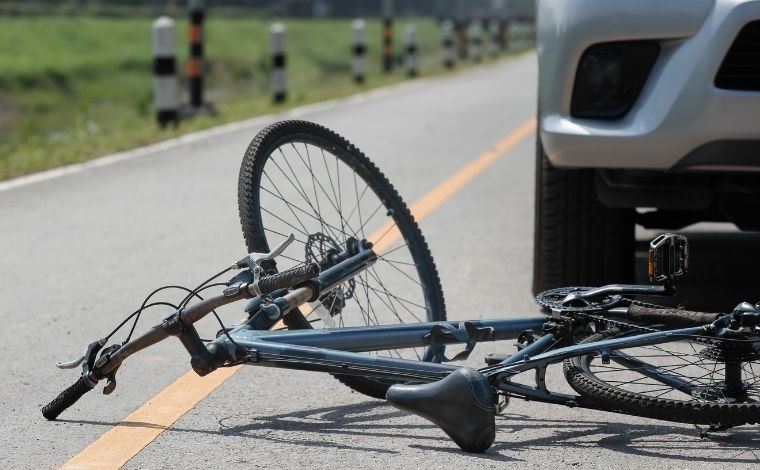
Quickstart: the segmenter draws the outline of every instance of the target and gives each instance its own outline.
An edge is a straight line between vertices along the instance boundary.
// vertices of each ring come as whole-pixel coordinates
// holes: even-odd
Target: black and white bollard
[[[188,33],[190,57],[187,66],[187,71],[189,87],[190,103],[191,108],[196,111],[203,106],[203,25],[205,17],[204,4],[204,0],[188,0],[189,20],[189,26]]]
[[[393,39],[393,18],[387,17],[383,19],[382,35],[383,33],[382,65],[384,73],[391,73],[393,70],[394,62]]]
[[[455,37],[455,26],[453,20],[446,19],[441,23],[442,39],[442,50],[443,66],[450,69],[454,67],[456,62]]]
[[[273,97],[274,103],[281,103],[285,101],[287,96],[286,67],[286,29],[284,24],[280,23],[276,23],[271,26],[272,73],[271,76]]]
[[[367,47],[366,22],[361,19],[357,19],[352,22],[352,50],[353,54],[352,61],[352,72],[354,81],[360,84],[364,83],[368,69],[367,56]]]
[[[417,45],[416,28],[415,24],[406,24],[404,31],[404,38],[405,54],[404,63],[407,76],[412,77],[416,77],[418,73]]]
[[[382,14],[383,18],[382,27],[382,49],[381,53],[382,69],[385,73],[389,73],[393,72],[395,59],[394,55],[393,32],[393,22],[394,0],[382,0]]]
[[[501,47],[500,40],[500,21],[496,19],[491,19],[488,24],[488,36],[489,52],[492,57],[498,57]]]
[[[152,45],[154,56],[153,68],[154,72],[153,88],[154,96],[154,104],[157,114],[158,124],[163,128],[170,124],[178,125],[178,82],[176,66],[176,30],[174,20],[167,16],[161,16],[152,23]]]
[[[499,22],[500,29],[499,30],[499,37],[500,49],[503,51],[507,51],[509,48],[509,29],[510,23],[508,19],[504,19]]]
[[[483,53],[482,47],[483,45],[483,30],[481,21],[476,19],[471,22],[469,28],[469,36],[470,48],[469,46],[470,59],[476,62],[481,62]]]
[[[460,60],[466,60],[469,55],[468,51],[469,47],[467,24],[466,22],[460,20],[455,23],[455,27],[457,47],[458,53]]]

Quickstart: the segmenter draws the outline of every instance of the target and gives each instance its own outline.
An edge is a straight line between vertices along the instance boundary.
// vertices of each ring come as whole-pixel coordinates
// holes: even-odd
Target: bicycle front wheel
[[[331,255],[343,249],[351,238],[373,242],[373,249],[378,256],[374,265],[311,304],[302,307],[298,313],[304,315],[312,327],[332,327],[394,324],[446,320],[445,304],[438,274],[428,247],[415,220],[397,192],[380,170],[358,149],[339,135],[314,123],[302,121],[282,121],[267,127],[256,136],[248,148],[241,166],[238,188],[239,212],[248,252],[266,252],[290,233],[295,234],[295,241],[269,269],[276,270],[286,269],[308,262],[315,262],[329,268]],[[362,393],[382,399],[393,381],[366,377],[336,376],[345,384]],[[433,360],[432,352],[425,348],[378,351],[392,357],[429,361]]]
[[[760,422],[760,374],[760,347],[757,342],[747,341],[711,340],[700,337],[679,337],[667,343],[610,351],[608,364],[598,353],[577,356],[564,361],[564,372],[568,383],[582,396],[603,407],[617,412],[669,421],[728,427]],[[588,343],[636,334],[636,332],[611,329],[591,335],[580,343]]]

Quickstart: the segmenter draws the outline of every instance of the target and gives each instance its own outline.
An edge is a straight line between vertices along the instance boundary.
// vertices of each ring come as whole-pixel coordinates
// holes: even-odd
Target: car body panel
[[[539,0],[537,14],[540,136],[548,157],[553,165],[562,168],[621,168],[682,171],[719,169],[725,171],[760,170],[760,153],[756,168],[752,165],[734,166],[730,164],[693,168],[678,164],[682,159],[700,146],[717,141],[760,140],[760,92],[727,90],[715,88],[714,79],[723,59],[741,28],[749,22],[760,19],[760,0]],[[581,119],[570,116],[570,105],[577,64],[583,52],[592,44],[628,40],[657,40],[661,47],[661,52],[635,104],[623,118],[612,120]]]

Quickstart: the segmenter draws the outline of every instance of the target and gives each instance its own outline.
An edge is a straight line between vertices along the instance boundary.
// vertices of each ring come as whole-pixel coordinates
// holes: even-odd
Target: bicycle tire
[[[659,382],[652,384],[642,381],[643,374],[635,373],[635,368],[621,367],[617,371],[614,366],[599,364],[592,370],[592,362],[599,359],[598,354],[584,354],[565,360],[563,369],[567,381],[575,391],[595,405],[614,412],[674,422],[727,427],[760,423],[760,386],[755,382],[750,391],[752,402],[730,402],[727,397],[718,397],[716,391],[710,399],[680,392]],[[652,350],[658,352],[635,355],[637,350],[649,351],[648,347],[625,349],[625,353],[633,357],[648,357],[647,362],[697,386],[697,390],[719,390],[721,370],[714,366],[709,379],[697,375],[707,369],[710,375],[709,363],[704,362],[704,355],[692,365],[685,365],[689,361],[683,357],[692,355],[680,351],[693,351],[696,358],[708,347],[705,343],[686,338],[674,338],[671,342],[659,345]],[[618,337],[632,333],[616,329],[612,329],[590,335],[579,343],[589,343]],[[615,380],[630,376],[641,376],[637,379]],[[672,361],[676,362],[662,365],[656,363]],[[755,370],[760,371],[756,365]]]
[[[349,236],[343,224],[349,227],[358,209],[363,235],[369,231],[368,220],[362,221],[361,208],[367,197],[368,187],[382,205],[386,218],[381,228],[389,224],[398,228],[401,247],[405,245],[414,268],[404,265],[391,265],[411,278],[416,274],[421,289],[421,298],[424,302],[424,318],[406,318],[392,309],[398,323],[410,321],[438,321],[446,319],[445,303],[437,270],[424,237],[409,210],[395,189],[385,176],[363,153],[341,136],[320,125],[305,121],[282,121],[269,126],[258,133],[247,149],[241,165],[238,186],[239,213],[247,249],[251,252],[265,252],[283,235],[266,224],[279,224],[286,217],[307,217],[295,208],[293,200],[304,201],[311,197],[312,188],[316,203],[307,204],[306,210],[312,212],[309,220],[294,221],[290,228],[300,232],[297,237],[307,235],[303,257],[296,256],[294,251],[285,251],[285,262],[302,262],[315,242],[311,236],[326,244],[341,243],[346,240],[327,240]],[[388,387],[396,382],[391,380],[358,376],[334,375],[342,383],[363,394],[383,400]],[[337,226],[323,219],[319,199],[323,194],[330,200],[330,188],[326,189],[318,180],[316,165],[323,162],[332,189],[335,204],[323,202],[334,209],[340,220],[340,233]],[[340,162],[352,173],[356,198],[356,207],[347,218],[341,213],[342,197],[346,190],[340,186],[341,167]],[[370,305],[370,290],[365,286],[367,316],[357,296],[343,300],[354,299],[361,312],[363,324],[374,324],[378,318]],[[271,178],[286,175],[296,176],[295,182],[290,182],[293,199],[289,201]],[[328,322],[332,317],[336,300],[332,300],[333,305],[317,304],[322,320]],[[328,161],[325,152],[335,157],[339,196],[335,194],[334,179],[329,175],[333,160]],[[287,210],[277,213],[262,206],[262,198],[265,204],[277,204],[287,206]],[[417,351],[417,359],[433,361],[432,351]],[[344,306],[340,313],[340,326],[358,322],[358,318],[344,319]],[[319,223],[319,237],[309,231],[305,225]],[[387,301],[393,305],[394,299],[384,284],[390,281],[384,280],[380,284],[388,296]],[[359,197],[356,176],[367,186]],[[310,147],[320,150],[321,155],[312,161]],[[303,174],[310,174],[311,181],[304,180],[309,186],[302,185],[299,177]],[[366,277],[354,283],[353,295],[359,283],[376,281]],[[388,232],[374,240],[376,250]],[[385,261],[392,263],[388,250],[378,254],[388,256]],[[393,243],[395,250],[403,254],[404,250]],[[408,311],[415,307],[404,304]],[[271,177],[267,171],[268,167],[274,173]],[[280,198],[273,194],[270,184]],[[268,269],[277,270],[276,266],[272,265]],[[344,282],[343,291],[349,289]],[[331,316],[326,319],[325,310]],[[369,310],[376,315],[372,319]]]

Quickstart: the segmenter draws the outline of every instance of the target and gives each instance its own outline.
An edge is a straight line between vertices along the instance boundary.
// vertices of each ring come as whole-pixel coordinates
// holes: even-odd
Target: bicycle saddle
[[[471,368],[461,368],[435,383],[412,385],[393,384],[387,391],[386,398],[389,403],[398,409],[415,414],[432,422],[444,431],[464,451],[476,453],[484,452],[493,444],[495,437],[495,416],[494,393],[488,380],[476,370]]]

